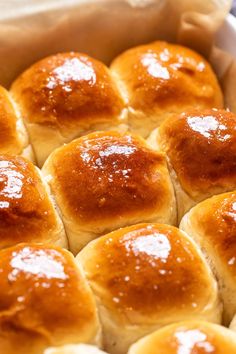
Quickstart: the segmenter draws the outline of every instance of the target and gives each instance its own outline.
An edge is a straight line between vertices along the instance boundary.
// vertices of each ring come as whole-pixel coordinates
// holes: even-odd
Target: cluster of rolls
[[[223,96],[215,74],[204,58],[187,48],[163,42],[156,42],[128,50],[116,58],[109,68],[102,63],[82,53],[69,53],[54,55],[36,63],[17,78],[9,90],[0,88],[0,352],[10,354],[101,354],[106,352],[112,354],[201,354],[207,353],[230,354],[236,352],[236,298],[234,294],[236,287],[236,115],[224,109]]]

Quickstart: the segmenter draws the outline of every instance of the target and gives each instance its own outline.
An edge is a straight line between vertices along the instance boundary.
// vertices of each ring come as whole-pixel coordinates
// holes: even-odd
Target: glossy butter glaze
[[[236,115],[232,113],[222,110],[213,110],[195,111],[193,110],[174,117],[164,122],[160,128],[160,143],[162,148],[166,152],[173,167],[177,175],[182,187],[190,196],[194,197],[202,194],[214,192],[216,189],[224,191],[236,188]]]
[[[210,323],[197,321],[187,321],[168,326],[146,337],[131,348],[128,354],[208,354],[234,354],[236,350],[236,340],[233,333],[226,328],[214,325]]]
[[[221,91],[215,75],[206,60],[198,54],[187,48],[160,41],[130,49],[116,58],[110,67],[121,81],[127,91],[128,103],[133,109],[149,113],[160,110],[168,112],[183,111],[183,108],[194,106],[205,108],[209,108],[214,107],[219,108],[223,108],[223,100]]]
[[[138,321],[137,315],[142,316],[153,318],[161,322],[161,316],[171,316],[174,312],[176,316],[182,312],[191,311],[193,314],[202,310],[209,300],[212,292],[212,285],[209,280],[209,274],[206,267],[193,245],[177,228],[161,224],[140,224],[115,231],[94,241],[85,248],[78,257],[83,266],[94,291],[108,309],[115,311],[115,315],[125,314],[130,321]]]
[[[0,248],[10,246],[23,241],[33,241],[42,242],[50,239],[50,233],[54,232],[57,226],[57,222],[54,209],[50,201],[40,178],[33,164],[22,157],[18,156],[0,155]]]
[[[90,321],[94,321],[96,317],[94,303],[90,292],[87,287],[83,278],[73,260],[73,256],[68,252],[56,247],[36,244],[19,244],[17,246],[0,251],[0,341],[1,349],[4,348],[6,353],[13,353],[19,345],[19,352],[22,353],[25,347],[29,349],[26,345],[31,345],[30,352],[35,353],[41,353],[42,349],[52,344],[64,343],[70,338],[75,340],[75,334],[80,338],[90,324]]]
[[[223,264],[223,268],[228,270],[235,280],[236,274],[236,192],[232,192],[219,195],[205,201],[196,206],[192,211],[190,215],[191,221],[193,221],[200,233],[204,235],[204,242],[207,242],[218,256]]]
[[[0,153],[21,154],[23,146],[21,140],[20,142],[20,137],[17,132],[17,120],[16,113],[12,104],[10,100],[8,92],[4,88],[0,86]]]
[[[113,122],[119,115],[123,107],[123,102],[115,85],[112,80],[108,70],[104,64],[84,54],[71,52],[50,56],[36,63],[22,74],[14,83],[11,89],[13,96],[18,104],[24,118],[29,123],[36,123],[56,127],[60,129],[73,128],[78,124],[87,125],[89,120],[94,123],[108,121]]]
[[[52,187],[56,196],[60,194],[63,204],[73,218],[87,221],[91,224],[111,218],[117,218],[127,216],[139,215],[139,212],[144,217],[154,210],[164,207],[169,203],[172,197],[172,191],[170,188],[168,172],[164,156],[149,149],[143,140],[137,137],[130,135],[124,135],[113,132],[105,133],[101,132],[88,135],[71,143],[57,151],[52,158],[53,174],[53,178]]]

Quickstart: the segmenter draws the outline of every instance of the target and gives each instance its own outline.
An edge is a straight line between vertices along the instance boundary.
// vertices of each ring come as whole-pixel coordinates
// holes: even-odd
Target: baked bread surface
[[[119,85],[129,109],[129,126],[131,130],[145,137],[155,128],[174,113],[180,113],[194,107],[202,109],[211,108],[223,108],[223,98],[221,90],[215,74],[210,65],[202,56],[188,48],[182,46],[161,41],[158,41],[132,48],[126,51],[113,60],[111,66],[111,70]]]
[[[110,353],[121,354],[126,353],[130,345],[138,339],[156,329],[177,321],[195,318],[219,323],[221,319],[221,307],[219,302],[216,282],[211,271],[197,245],[184,233],[172,226],[161,224],[139,224],[118,230],[92,241],[78,254],[77,259],[84,270],[85,274],[96,297],[104,334],[105,349]]]
[[[155,221],[172,224],[176,222],[176,208],[174,192],[164,155],[152,150],[143,139],[133,135],[114,132],[97,132],[80,138],[53,152],[43,167],[43,174],[49,184],[61,211],[72,251],[76,253],[87,243],[94,238],[120,227],[143,221]]]
[[[94,343],[98,340],[99,327],[95,304],[91,291],[80,270],[76,265],[73,256],[67,251],[54,246],[24,243],[0,251],[0,334],[0,347],[3,354],[21,353],[41,354],[50,345],[61,345],[72,342],[77,343],[83,342]]]

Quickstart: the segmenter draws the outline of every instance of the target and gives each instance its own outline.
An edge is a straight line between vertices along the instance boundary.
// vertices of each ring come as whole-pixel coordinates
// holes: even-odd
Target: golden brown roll
[[[129,110],[129,125],[132,131],[140,134],[145,137],[162,122],[174,113],[180,113],[192,107],[205,108],[223,108],[223,96],[215,75],[209,64],[205,59],[195,52],[179,45],[166,43],[167,42],[158,41],[147,45],[140,46],[130,49],[119,56],[114,60],[111,66],[111,70],[121,89]]]
[[[236,312],[236,300],[235,296],[236,288],[236,206],[236,191],[215,196],[202,202],[190,210],[183,218],[181,222],[180,227],[195,239],[195,240],[204,251],[217,276],[218,281],[219,283],[220,291],[224,306],[224,323],[229,324]]]
[[[98,349],[97,347],[89,345],[83,344],[80,344],[76,345],[68,345],[60,347],[49,348],[45,350],[44,354],[106,354],[105,352]]]
[[[183,113],[165,121],[160,127],[151,134],[149,141],[153,148],[160,149],[166,153],[169,162],[172,178],[175,188],[177,199],[179,219],[193,206],[199,202],[213,195],[229,191],[236,190],[236,115],[227,111],[221,110],[194,110]]]
[[[170,325],[165,327],[143,338],[129,348],[128,354],[210,354],[236,354],[236,334],[232,331],[222,326],[202,321],[186,321]]]
[[[124,103],[112,78],[106,66],[100,62],[84,54],[71,52],[54,55],[46,58],[33,65],[16,79],[11,88],[11,93],[26,124],[39,166],[41,166],[52,150],[66,142],[70,141],[76,137],[83,135],[91,131],[117,128],[126,122],[124,108]]]
[[[32,160],[34,159],[32,149],[29,143],[27,134],[23,124],[16,111],[11,100],[10,96],[6,90],[0,85],[0,154],[12,154],[23,155],[27,157]]]
[[[63,247],[67,247],[67,240],[62,222],[54,206],[50,195],[48,186],[43,182],[39,171],[31,162],[20,156],[0,155],[0,249],[14,245],[20,242],[38,242],[55,244]]]
[[[68,251],[48,245],[30,244],[25,243],[9,248],[0,251],[0,343],[1,353],[8,354],[42,354],[43,350],[50,346],[62,345],[68,343],[96,343],[99,339],[100,331],[94,298],[88,285],[81,271],[75,263],[74,258]]]
[[[143,221],[153,221],[173,224],[176,220],[176,212],[175,197],[166,164],[165,157],[160,153],[156,153],[148,147],[145,141],[137,136],[112,132],[100,132],[88,135],[74,141],[52,153],[43,168],[43,176],[48,181],[62,214],[63,220],[69,240],[70,249],[75,254],[92,239],[120,227]]]
[[[96,298],[104,333],[105,350],[112,354],[122,354],[126,353],[130,345],[143,336],[161,327],[177,321],[191,319],[203,319],[214,322],[219,322],[221,318],[221,307],[219,303],[217,285],[209,267],[196,244],[184,233],[172,226],[161,224],[140,224],[118,230],[92,241],[78,254],[77,259],[84,271]]]

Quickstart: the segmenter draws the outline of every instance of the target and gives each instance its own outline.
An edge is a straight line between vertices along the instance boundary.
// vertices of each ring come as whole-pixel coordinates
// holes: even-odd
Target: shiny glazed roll
[[[124,226],[144,221],[153,221],[173,224],[176,220],[176,211],[175,198],[166,163],[165,157],[161,153],[157,153],[150,149],[143,139],[133,135],[114,132],[101,132],[88,135],[74,141],[52,153],[43,167],[43,174],[50,186],[61,212],[72,252],[76,253],[91,240],[105,233]]]
[[[236,190],[236,115],[230,112],[222,110],[193,110],[174,117],[165,121],[159,128],[153,132],[149,138],[149,142],[154,149],[159,149],[165,152],[167,155],[172,178],[175,188],[177,199],[179,219],[193,206],[199,202],[213,195],[229,191]]]
[[[41,177],[40,172],[31,162],[20,156],[0,155],[0,249],[14,245],[21,242],[33,242],[50,243],[58,245],[62,247],[68,247],[67,240],[62,222],[57,213],[52,198],[49,193],[49,188],[43,181]]]
[[[187,48],[177,45],[159,41],[144,45],[129,49],[114,60],[111,66],[111,70],[119,85],[129,110],[129,125],[132,131],[140,134],[145,137],[162,122],[174,113],[180,113],[192,107],[205,108],[223,108],[223,96],[215,74],[207,61],[197,53]]]
[[[82,267],[95,295],[103,328],[105,348],[110,354],[122,354],[127,353],[128,347],[138,339],[147,334],[161,327],[177,321],[191,319],[203,319],[214,322],[220,322],[221,316],[221,306],[218,299],[217,284],[203,256],[195,243],[184,233],[172,226],[161,224],[140,224],[118,230],[92,241],[78,254],[77,259]]]
[[[73,256],[67,251],[57,247],[35,244],[21,244],[0,251],[0,343],[1,353],[8,354],[41,354],[47,347],[69,343],[95,343],[99,340],[100,330],[93,296],[89,287],[80,270],[76,265]]]
[[[224,306],[224,322],[228,325],[232,318],[236,313],[236,301],[235,297],[236,287],[236,205],[236,191],[215,196],[199,204],[190,210],[183,218],[181,222],[180,227],[195,239],[195,240],[204,251],[217,276],[217,277]]]
[[[46,354],[106,354],[105,352],[100,350],[96,347],[90,345],[80,344],[78,345],[68,345],[60,347],[49,348],[43,353]]]
[[[34,160],[31,146],[29,144],[28,137],[25,129],[23,123],[19,117],[13,105],[13,103],[8,92],[0,85],[0,154],[12,154],[23,155],[27,157],[32,160]]]
[[[71,52],[54,55],[46,58],[36,63],[19,76],[13,84],[11,90],[11,94],[14,99],[27,127],[39,166],[41,166],[49,154],[57,147],[77,137],[85,134],[91,131],[118,128],[126,122],[124,109],[124,103],[112,78],[107,67],[102,63],[84,54]]]
[[[202,321],[186,321],[170,325],[165,327],[143,338],[130,347],[128,354],[210,354],[236,354],[236,334],[230,330],[222,326]]]

